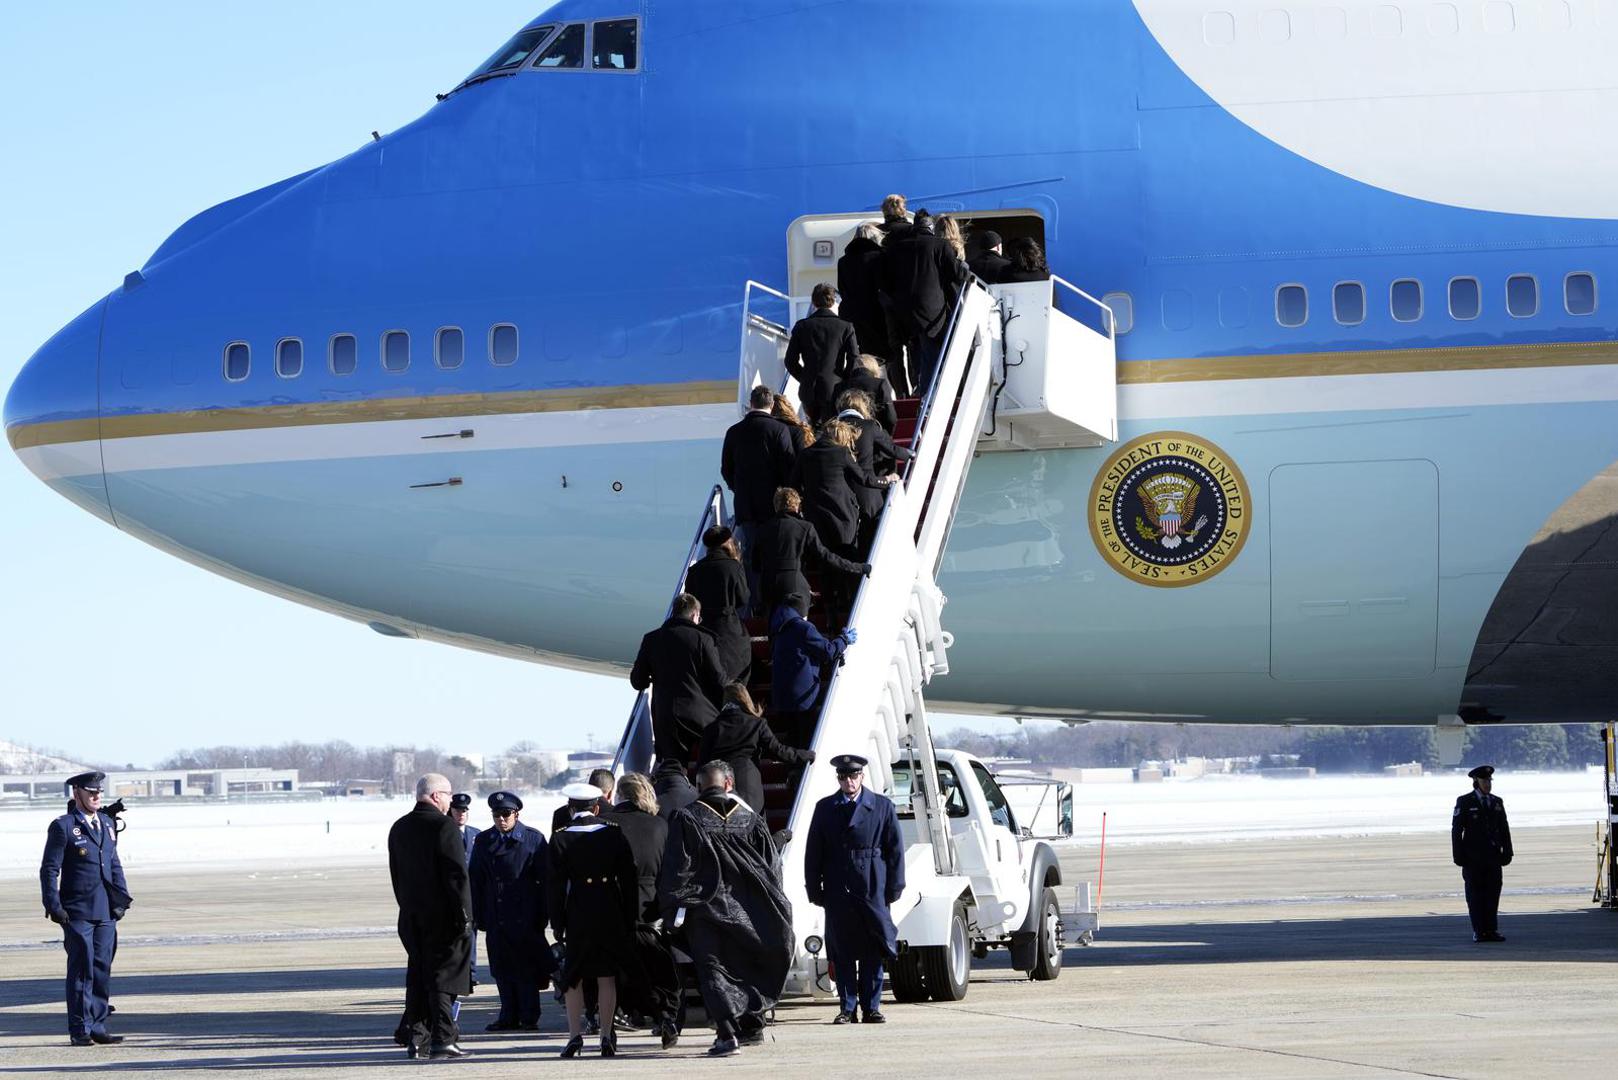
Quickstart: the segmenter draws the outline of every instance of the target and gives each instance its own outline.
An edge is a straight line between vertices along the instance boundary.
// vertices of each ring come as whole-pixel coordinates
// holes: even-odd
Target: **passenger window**
[[[224,377],[229,381],[237,382],[245,380],[250,372],[250,348],[246,342],[232,342],[225,347],[223,358]]]
[[[1390,307],[1394,320],[1401,322],[1413,322],[1419,320],[1423,311],[1422,290],[1419,281],[1412,279],[1402,279],[1393,282],[1390,288]]]
[[[357,341],[353,334],[336,334],[331,337],[329,343],[329,364],[332,374],[341,376],[353,374],[357,367]]]
[[[1343,325],[1356,325],[1362,323],[1365,317],[1364,289],[1360,282],[1340,282],[1333,289],[1333,308],[1335,321]]]
[[[1102,303],[1112,310],[1114,322],[1114,334],[1120,336],[1126,334],[1132,329],[1134,320],[1132,296],[1124,292],[1114,292],[1102,296]]]
[[[1477,318],[1481,309],[1481,294],[1478,279],[1470,277],[1458,277],[1450,280],[1448,290],[1449,312],[1452,318],[1463,321]]]
[[[515,35],[492,56],[474,73],[473,78],[485,74],[516,69],[522,65],[555,28],[555,23],[522,30]]]
[[[300,375],[303,367],[303,346],[301,340],[296,338],[287,338],[278,342],[275,363],[277,375],[283,378],[294,378]]]
[[[584,23],[574,23],[566,26],[542,52],[534,66],[544,69],[580,69],[583,65],[584,43]]]
[[[509,366],[516,363],[518,356],[518,331],[516,325],[504,323],[491,327],[489,347],[490,362],[496,366]]]
[[[1597,305],[1595,281],[1592,274],[1585,272],[1575,272],[1567,274],[1564,281],[1564,305],[1569,314],[1577,316],[1591,315],[1596,311]]]
[[[990,808],[990,817],[995,824],[1000,825],[1016,834],[1017,828],[1009,803],[998,784],[984,766],[976,762],[972,762],[971,769],[981,788]]]
[[[1308,316],[1307,292],[1304,286],[1296,284],[1279,286],[1276,291],[1276,317],[1279,324],[1286,327],[1297,327],[1305,324]]]
[[[592,67],[598,70],[632,71],[638,67],[638,18],[598,21],[593,24],[591,41]]]
[[[911,794],[920,788],[921,781],[919,777],[914,777],[909,760],[901,760],[892,764],[893,789],[892,797],[900,817],[912,817],[914,813]],[[967,817],[969,810],[952,766],[938,762],[939,781],[946,814],[950,817]]]
[[[435,361],[438,367],[447,370],[458,369],[464,363],[464,335],[459,327],[444,327],[437,331],[435,343]]]
[[[1533,275],[1519,274],[1508,277],[1506,288],[1507,309],[1510,315],[1517,318],[1526,318],[1535,315],[1538,309],[1538,295],[1537,280]]]
[[[382,365],[385,370],[392,373],[402,373],[408,369],[410,362],[410,343],[408,331],[387,331],[382,338]]]

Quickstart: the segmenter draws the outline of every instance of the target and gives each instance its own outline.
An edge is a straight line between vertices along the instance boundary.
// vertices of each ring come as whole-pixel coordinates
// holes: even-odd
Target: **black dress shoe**
[[[738,1043],[742,1046],[752,1046],[761,1045],[765,1039],[765,1034],[763,1028],[743,1032],[738,1035]]]
[[[514,1022],[510,1021],[502,1021],[497,1019],[486,1025],[484,1029],[487,1032],[497,1032],[517,1029],[518,1025]]]
[[[602,1034],[600,1038],[600,1056],[605,1057],[613,1057],[617,1056],[617,1040],[616,1033],[610,1032]]]
[[[511,1026],[516,1030],[527,1031],[538,1031],[540,1026],[537,1020],[532,1022],[521,1022]]]
[[[460,1047],[455,1042],[431,1048],[430,1060],[448,1060],[465,1058],[471,1056],[471,1052]]]
[[[1491,932],[1482,936],[1482,941],[1491,943],[1498,942],[1506,942],[1505,936],[1497,932]]]
[[[99,1032],[92,1031],[89,1037],[94,1043],[104,1045],[114,1045],[122,1043],[125,1040],[123,1036],[109,1034],[105,1031]]]
[[[863,1014],[862,1022],[868,1024],[881,1024],[886,1023],[886,1018],[884,1014],[879,1011],[868,1011]]]
[[[832,1023],[835,1025],[854,1024],[859,1022],[856,1013],[849,1011],[839,1011]]]
[[[74,1046],[89,1046],[94,1045],[94,1041],[89,1035],[70,1035],[70,1044]]]
[[[717,1057],[735,1055],[739,1050],[739,1042],[734,1038],[717,1038],[707,1052],[708,1055]]]
[[[662,1049],[670,1049],[677,1044],[679,1037],[679,1029],[673,1021],[665,1021],[660,1027],[657,1033],[660,1037]]]
[[[564,1059],[577,1057],[582,1051],[583,1047],[583,1036],[572,1036],[561,1052],[559,1056]]]

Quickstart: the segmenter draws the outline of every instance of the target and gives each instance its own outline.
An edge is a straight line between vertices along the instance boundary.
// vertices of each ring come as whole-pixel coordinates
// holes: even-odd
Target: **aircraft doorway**
[[[824,282],[836,285],[837,263],[860,225],[867,222],[879,223],[883,220],[879,210],[838,214],[807,215],[794,221],[788,230],[788,294],[797,297],[807,297],[815,285]],[[968,259],[980,252],[982,233],[992,230],[999,235],[1006,250],[1019,237],[1030,236],[1045,250],[1045,221],[1038,211],[1031,209],[996,209],[981,211],[947,211],[961,223],[965,234]]]

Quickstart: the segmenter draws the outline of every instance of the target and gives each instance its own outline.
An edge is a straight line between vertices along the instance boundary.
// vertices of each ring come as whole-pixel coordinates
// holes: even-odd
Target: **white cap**
[[[571,801],[592,801],[600,799],[603,795],[602,790],[592,784],[581,782],[577,782],[566,785],[562,790],[562,794]]]

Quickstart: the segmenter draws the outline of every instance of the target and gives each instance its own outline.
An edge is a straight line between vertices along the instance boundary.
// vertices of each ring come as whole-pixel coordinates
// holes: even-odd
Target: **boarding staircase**
[[[980,449],[996,449],[1011,425],[994,421],[996,397],[1004,397],[1008,382],[1005,297],[974,278],[962,288],[951,314],[937,373],[926,398],[899,399],[894,439],[915,456],[899,465],[900,482],[890,487],[869,556],[872,574],[860,584],[847,624],[859,635],[831,677],[810,745],[817,757],[808,767],[764,766],[766,813],[772,829],[789,828],[794,837],[783,850],[784,883],[794,906],[794,936],[798,945],[820,933],[820,910],[807,903],[800,846],[817,800],[837,789],[831,758],[851,752],[867,758],[866,784],[878,792],[895,792],[894,765],[903,763],[915,816],[907,841],[908,876],[957,874],[924,693],[932,679],[948,673],[951,636],[941,624],[945,598],[935,581],[972,462]],[[751,387],[762,382],[793,399],[795,391],[783,368],[788,325],[808,308],[804,301],[749,281],[744,300],[742,360],[737,399],[743,410]],[[651,772],[653,752],[648,694],[643,691],[636,700],[615,759],[614,772]],[[1104,440],[1116,437],[1110,324],[1105,335],[1106,403],[1087,402],[1088,421],[1105,431],[1084,430],[1081,438]],[[716,485],[706,499],[674,593],[682,591],[687,570],[703,553],[700,537],[709,526],[728,522],[722,489]],[[750,692],[767,711],[769,696],[769,648],[764,617],[747,622],[755,646]],[[1051,423],[1039,421],[1037,392],[1029,390],[1012,403],[1049,438]],[[809,617],[829,637],[843,627],[829,624],[818,596]],[[815,976],[811,962],[806,983],[797,964],[788,990],[813,991]],[[1028,363],[1029,342],[1020,337],[1011,363],[1012,368]],[[756,301],[772,301],[782,313],[780,322],[758,314]],[[1026,296],[1013,299],[1013,307],[1032,303]],[[1047,312],[1051,325],[1067,317]]]

